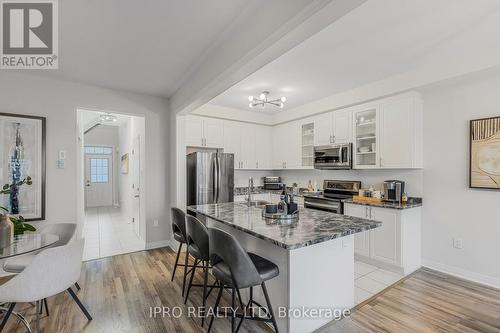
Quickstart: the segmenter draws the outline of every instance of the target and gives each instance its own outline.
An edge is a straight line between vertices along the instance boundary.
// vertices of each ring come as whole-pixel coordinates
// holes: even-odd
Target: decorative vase
[[[0,248],[4,248],[9,246],[12,244],[14,235],[14,225],[6,215],[0,215]]]

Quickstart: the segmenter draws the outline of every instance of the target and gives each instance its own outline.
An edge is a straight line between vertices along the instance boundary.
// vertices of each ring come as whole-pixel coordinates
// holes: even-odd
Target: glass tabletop
[[[14,242],[9,246],[4,248],[0,248],[0,259],[3,259],[36,251],[43,249],[52,245],[59,240],[59,236],[54,234],[30,233],[26,234],[14,236]]]

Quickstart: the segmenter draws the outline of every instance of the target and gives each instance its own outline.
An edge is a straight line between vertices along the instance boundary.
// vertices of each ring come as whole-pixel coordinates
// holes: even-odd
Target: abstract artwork
[[[0,184],[11,184],[20,181],[28,176],[32,177],[32,185],[19,187],[13,189],[10,194],[0,197],[0,206],[6,207],[9,211],[9,213],[15,215],[20,214],[27,220],[41,220],[45,219],[45,118],[41,117],[2,113],[0,113]]]
[[[129,154],[127,153],[121,157],[121,173],[124,174],[128,174],[129,172]]]
[[[470,125],[470,187],[473,188],[500,189],[500,117],[471,120]]]

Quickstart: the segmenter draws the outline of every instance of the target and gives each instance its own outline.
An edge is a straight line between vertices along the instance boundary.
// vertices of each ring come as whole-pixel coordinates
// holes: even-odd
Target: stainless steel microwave
[[[347,143],[345,144],[335,144],[322,146],[318,146],[314,147],[314,169],[352,169],[352,143]]]

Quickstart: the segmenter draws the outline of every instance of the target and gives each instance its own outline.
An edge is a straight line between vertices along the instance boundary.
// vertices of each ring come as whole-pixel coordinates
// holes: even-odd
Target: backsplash
[[[369,188],[371,184],[376,189],[382,190],[382,181],[395,179],[405,181],[405,190],[409,196],[420,197],[423,195],[423,170],[419,169],[379,169],[377,170],[297,170],[257,171],[235,171],[235,187],[243,187],[248,185],[248,178],[253,176],[255,186],[262,185],[262,177],[267,176],[281,176],[282,182],[290,186],[295,182],[301,187],[307,187],[308,181],[311,180],[313,184],[316,180],[318,188],[322,188],[323,180],[327,179],[348,180],[361,180],[363,188]]]

